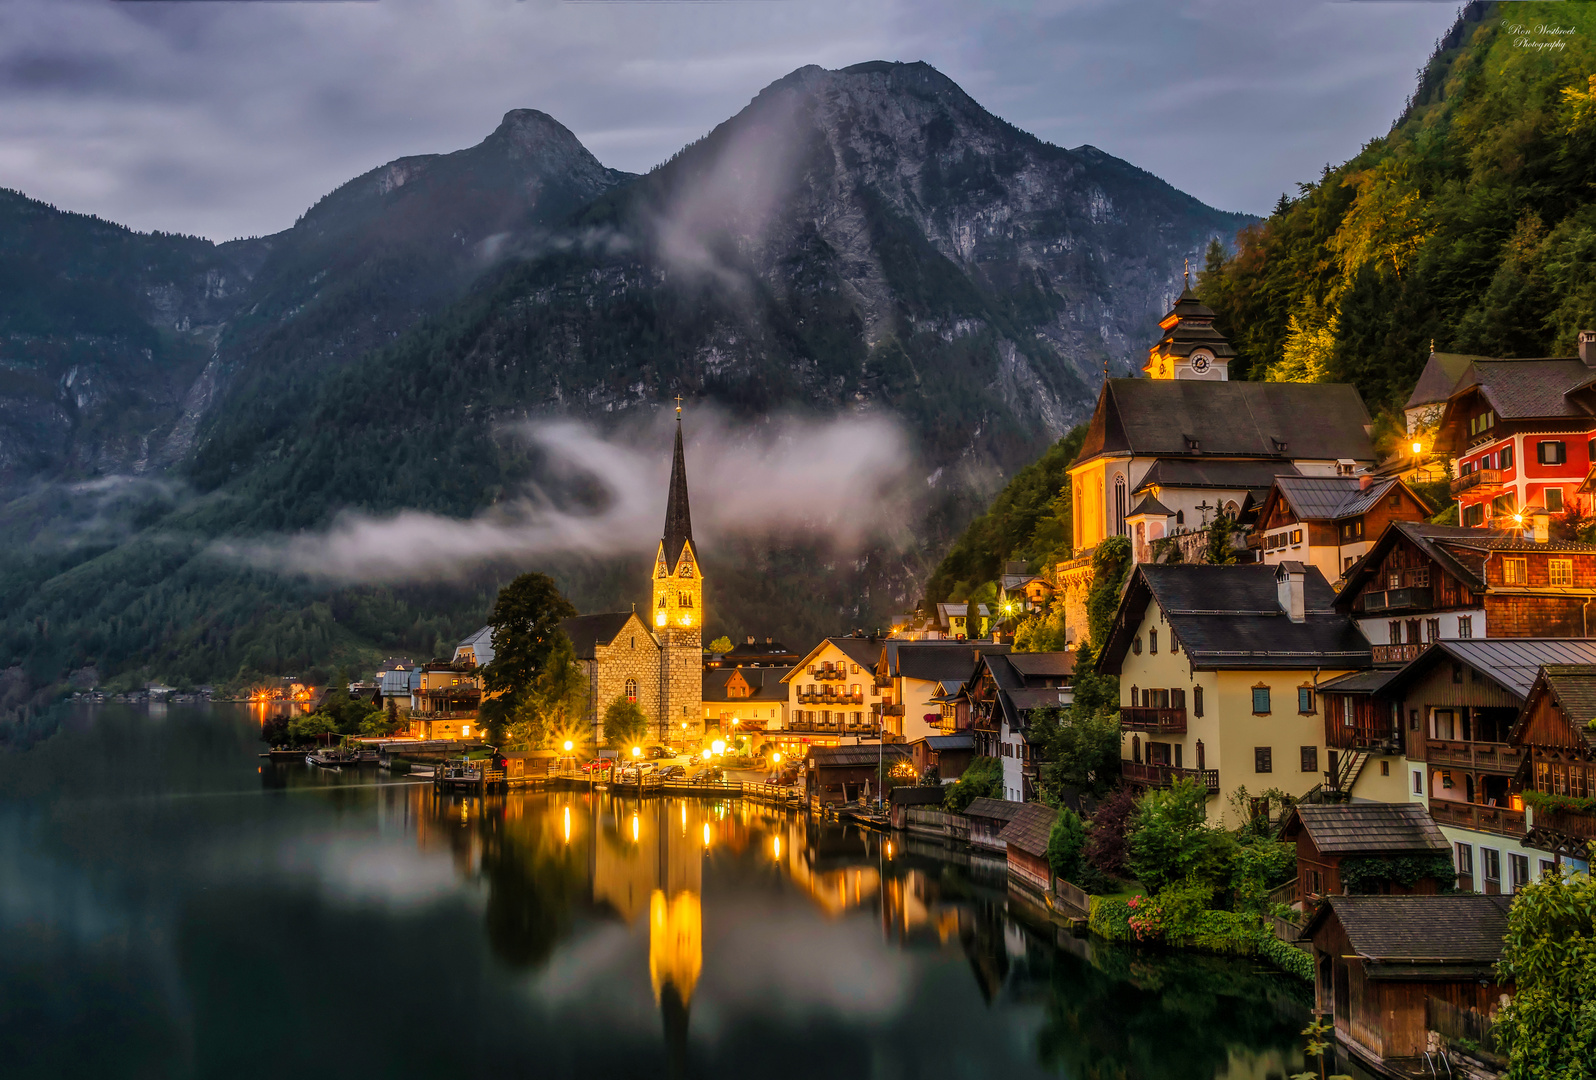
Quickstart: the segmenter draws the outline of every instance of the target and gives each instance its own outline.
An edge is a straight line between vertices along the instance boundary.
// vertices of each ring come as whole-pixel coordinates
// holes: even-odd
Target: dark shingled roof
[[[1512,896],[1460,894],[1431,896],[1330,896],[1302,931],[1305,938],[1333,914],[1344,928],[1353,951],[1363,962],[1370,978],[1404,979],[1492,977],[1502,952]]]
[[[997,839],[1011,849],[1016,849],[1035,857],[1045,856],[1050,832],[1059,811],[1040,803],[1021,804],[1019,812],[998,835]]]
[[[1245,490],[1264,493],[1280,475],[1298,475],[1298,471],[1292,463],[1277,460],[1251,461],[1219,460],[1215,461],[1188,459],[1180,460],[1160,459],[1152,465],[1136,486],[1134,494],[1153,487]]]
[[[1076,465],[1106,453],[1127,452],[1143,456],[1194,457],[1228,456],[1254,458],[1374,461],[1375,455],[1366,427],[1372,422],[1357,390],[1348,384],[1141,379],[1106,379]]]
[[[615,612],[572,617],[558,624],[571,640],[577,659],[596,659],[596,646],[610,644],[633,616],[634,612]],[[651,634],[648,640],[653,641]]]
[[[1117,675],[1149,603],[1158,603],[1192,666],[1200,669],[1361,668],[1370,666],[1372,657],[1369,643],[1349,617],[1332,611],[1333,595],[1320,570],[1310,566],[1304,573],[1305,617],[1302,623],[1293,623],[1280,607],[1276,565],[1263,564],[1225,565],[1187,564],[1164,565],[1139,563],[1121,599],[1115,621],[1098,661],[1100,671]]]
[[[1319,693],[1371,694],[1380,691],[1400,673],[1399,669],[1386,668],[1355,672],[1319,683],[1317,689]]]
[[[1393,489],[1400,481],[1394,477],[1374,480],[1364,489],[1361,478],[1334,476],[1280,476],[1274,483],[1300,520],[1334,520],[1363,513]]]
[[[1073,650],[1028,653],[1014,652],[1007,654],[1008,663],[1024,678],[1060,678],[1069,676],[1073,673],[1076,654]]]
[[[1564,714],[1592,750],[1596,750],[1596,732],[1589,725],[1596,716],[1596,664],[1558,664],[1544,667],[1543,678]],[[1524,716],[1517,722],[1512,738],[1516,740],[1521,737],[1523,728],[1529,717]]]
[[[855,767],[865,765],[875,765],[882,759],[908,758],[908,751],[903,744],[889,744],[882,746],[875,744],[864,745],[826,747],[813,746],[808,749],[807,759],[812,767]]]
[[[896,662],[892,675],[915,679],[944,682],[963,682],[968,679],[978,663],[980,653],[988,651],[1007,651],[1007,646],[978,650],[975,642],[961,642],[946,644],[926,642],[900,645],[896,650]]]
[[[1480,639],[1445,639],[1437,642],[1396,673],[1386,689],[1389,694],[1397,694],[1430,671],[1436,663],[1458,661],[1485,675],[1522,701],[1529,693],[1543,665],[1596,664],[1596,639],[1568,638],[1484,638]]]
[[[939,806],[945,801],[946,791],[942,786],[905,786],[890,788],[888,800],[890,805],[916,805],[920,806],[931,805]]]
[[[1306,831],[1319,851],[1326,854],[1386,854],[1429,853],[1448,854],[1449,844],[1425,807],[1419,804],[1342,803],[1338,804],[1299,804],[1292,811],[1282,829],[1284,835],[1294,835],[1297,825]]]
[[[1163,352],[1173,356],[1188,357],[1197,347],[1206,347],[1216,358],[1227,359],[1236,356],[1235,351],[1228,341],[1213,325],[1216,315],[1187,287],[1160,324],[1175,315],[1176,321],[1153,348],[1152,352]]]
[[[972,801],[965,810],[965,816],[990,820],[1011,821],[1019,814],[1022,804],[1011,801],[981,797]]]
[[[752,701],[777,702],[789,700],[788,687],[782,682],[792,669],[783,667],[745,667],[741,668],[708,668],[703,671],[701,697],[703,701],[726,702]],[[740,675],[749,685],[751,693],[746,697],[729,697],[726,686],[734,675]]]
[[[678,409],[678,426],[676,430],[673,460],[663,537],[664,552],[668,567],[674,571],[684,546],[692,540],[692,534],[680,413]]]
[[[1405,406],[1411,408],[1444,403],[1452,394],[1473,361],[1487,358],[1464,354],[1449,354],[1432,352]]]
[[[1145,515],[1167,517],[1172,516],[1172,512],[1160,502],[1150,493],[1142,497],[1126,515],[1127,519]]]
[[[1568,391],[1585,383],[1591,376],[1591,369],[1577,358],[1561,359],[1477,359],[1459,382],[1454,394],[1476,387],[1492,405],[1500,419],[1564,417],[1584,417],[1590,413],[1567,397]]]
[[[938,752],[946,751],[969,750],[974,749],[974,736],[970,733],[929,736],[923,738],[929,749]]]

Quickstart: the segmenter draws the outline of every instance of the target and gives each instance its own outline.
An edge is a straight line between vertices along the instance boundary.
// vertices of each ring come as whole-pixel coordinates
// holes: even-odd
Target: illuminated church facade
[[[650,738],[669,743],[697,743],[704,733],[702,694],[704,597],[703,577],[692,532],[680,408],[678,404],[674,451],[663,534],[655,553],[650,606],[645,610],[578,616],[563,622],[589,687],[588,719],[598,737],[604,712],[619,696],[638,704],[650,722]]]

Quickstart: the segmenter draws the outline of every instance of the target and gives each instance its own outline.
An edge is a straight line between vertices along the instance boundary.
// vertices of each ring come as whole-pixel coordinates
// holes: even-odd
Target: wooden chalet
[[[1344,860],[1398,857],[1450,855],[1450,845],[1423,806],[1416,804],[1357,803],[1297,804],[1283,823],[1282,837],[1297,846],[1298,896],[1304,900],[1349,892],[1341,872]],[[1385,878],[1357,891],[1370,893],[1436,895],[1453,881],[1427,877],[1408,885]]]
[[[1030,740],[1031,716],[1038,710],[1068,706],[1073,699],[1074,652],[1070,651],[1035,653],[984,653],[968,679],[954,696],[962,700],[962,712],[968,716],[976,754],[998,758],[1003,764],[1005,797],[1021,803],[1037,796],[1041,760],[1038,748]]]
[[[1058,812],[1045,804],[1032,802],[1023,804],[1014,818],[997,837],[1004,845],[1010,878],[1038,891],[1049,891],[1052,887],[1052,873],[1047,857],[1047,848],[1050,833]]]
[[[1441,640],[1499,637],[1584,637],[1596,633],[1588,606],[1596,599],[1596,545],[1548,539],[1544,531],[1466,528],[1400,521],[1390,524],[1367,554],[1349,570],[1335,599],[1335,609],[1352,616],[1372,645],[1374,665],[1400,666],[1416,658],[1426,645]]]
[[[974,756],[974,737],[970,732],[960,734],[927,736],[907,745],[917,775],[925,776],[928,770],[934,770],[941,781],[947,783],[958,779]]]
[[[1538,675],[1510,734],[1511,742],[1522,750],[1524,758],[1519,776],[1530,810],[1529,845],[1552,853],[1554,866],[1567,862],[1588,871],[1596,848],[1596,726],[1596,664],[1548,665]]]
[[[1000,852],[1004,851],[1006,846],[1001,837],[1003,831],[1018,815],[1022,804],[1010,801],[983,797],[973,800],[964,811],[970,823],[970,842],[973,847]]]
[[[883,762],[889,770],[896,762],[908,762],[908,751],[899,744],[825,746],[810,746],[805,761],[805,776],[808,798],[811,803],[838,804],[876,797],[882,788],[878,772]]]
[[[1312,946],[1317,1010],[1331,1016],[1338,1040],[1365,1067],[1386,1076],[1433,1076],[1423,1064],[1437,1013],[1466,1014],[1487,1023],[1511,993],[1513,987],[1499,983],[1497,971],[1507,927],[1509,897],[1463,894],[1434,896],[1329,896],[1310,918],[1301,934]]]
[[[1400,480],[1394,477],[1375,477],[1365,473],[1357,476],[1278,476],[1261,504],[1248,543],[1266,564],[1294,560],[1318,567],[1328,581],[1336,582],[1362,557],[1392,521],[1421,522],[1434,512]]]

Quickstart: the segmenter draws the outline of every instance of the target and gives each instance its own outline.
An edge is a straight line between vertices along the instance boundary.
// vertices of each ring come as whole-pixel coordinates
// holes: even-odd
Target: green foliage
[[[1328,1021],[1321,1018],[1313,1020],[1300,1034],[1306,1036],[1305,1052],[1307,1056],[1319,1058],[1319,1073],[1307,1072],[1292,1074],[1290,1080],[1354,1080],[1350,1075],[1338,1074],[1329,1077],[1325,1076],[1325,1058],[1334,1045],[1334,1034],[1332,1026]]]
[[[1085,827],[1079,815],[1067,807],[1060,807],[1050,831],[1046,853],[1049,865],[1054,875],[1075,883],[1078,877],[1086,836]]]
[[[1028,739],[1039,748],[1043,763],[1039,771],[1041,786],[1053,802],[1059,803],[1067,790],[1096,795],[1104,794],[1118,781],[1121,743],[1118,713],[1107,709],[1090,710],[1084,706],[1072,706],[1068,711],[1057,708],[1038,710],[1032,714]]]
[[[1138,879],[1155,892],[1171,882],[1183,880],[1199,872],[1207,862],[1218,832],[1205,824],[1207,790],[1189,778],[1183,778],[1168,788],[1148,790],[1139,799],[1128,830],[1129,867]]]
[[[1523,791],[1524,801],[1535,809],[1547,811],[1570,811],[1582,813],[1596,812],[1596,797],[1582,797],[1562,795],[1530,789]]]
[[[944,801],[945,810],[960,814],[977,798],[1003,798],[1003,773],[1001,759],[987,756],[978,756],[973,758],[958,780],[948,788]]]
[[[728,636],[722,635],[709,642],[708,651],[713,654],[718,654],[723,655],[730,652],[733,648],[733,644]]]
[[[1369,894],[1383,891],[1381,885],[1392,884],[1410,888],[1425,878],[1436,879],[1443,891],[1452,891],[1456,878],[1456,870],[1449,855],[1444,852],[1425,856],[1372,856],[1356,855],[1343,858],[1338,868],[1344,889],[1350,894]]]
[[[618,696],[606,707],[603,718],[603,730],[606,743],[610,748],[627,748],[641,743],[647,734],[647,718],[638,704],[628,700],[623,696]]]
[[[1072,533],[1072,495],[1069,489],[1067,469],[1079,452],[1086,434],[1086,425],[1079,425],[1056,442],[1035,461],[1019,470],[998,494],[987,511],[969,524],[932,574],[926,585],[926,600],[929,606],[947,600],[962,583],[966,595],[978,584],[999,577],[1007,560],[1024,560],[1038,570],[1069,557]]]
[[[1526,886],[1513,898],[1501,967],[1502,976],[1517,983],[1511,1003],[1498,1014],[1495,1031],[1497,1044],[1508,1056],[1507,1080],[1587,1080],[1596,1075],[1596,883],[1589,874],[1550,876]]]
[[[1068,645],[1065,622],[1065,614],[1062,604],[1054,604],[1050,610],[1026,615],[1015,629],[1013,649],[1016,653],[1064,651]]]
[[[1580,4],[1523,3],[1469,7],[1429,60],[1410,105],[1391,131],[1281,204],[1266,222],[1242,232],[1234,256],[1211,250],[1198,288],[1237,350],[1231,378],[1289,377],[1353,382],[1373,408],[1402,405],[1428,355],[1431,338],[1442,352],[1518,357],[1570,354],[1579,328],[1596,318],[1596,125],[1590,121],[1589,78],[1596,65],[1596,11]],[[1566,27],[1556,49],[1522,48],[1507,23]]]
[[[1129,874],[1128,855],[1128,835],[1137,807],[1136,794],[1130,787],[1118,787],[1099,803],[1091,819],[1084,855],[1089,867],[1106,877],[1121,878]]]
[[[1239,554],[1233,544],[1233,537],[1237,529],[1235,520],[1222,511],[1217,513],[1206,529],[1205,548],[1205,562],[1214,565],[1223,565],[1235,563]]]
[[[1307,953],[1281,940],[1266,929],[1258,931],[1258,954],[1278,968],[1311,984],[1314,978],[1312,957]]]
[[[1119,942],[1129,942],[1137,940],[1130,924],[1130,919],[1136,913],[1127,900],[1093,895],[1089,900],[1088,927],[1093,934],[1105,940]]]
[[[1098,650],[1106,642],[1114,620],[1123,588],[1133,568],[1129,538],[1116,536],[1105,539],[1093,551],[1093,581],[1087,597],[1088,638],[1091,645]]]
[[[323,736],[337,732],[337,726],[333,718],[323,713],[314,713],[292,718],[287,725],[287,740],[294,745],[304,745],[317,741]]]
[[[1239,844],[1231,861],[1230,885],[1233,896],[1233,905],[1236,910],[1261,915],[1266,914],[1269,908],[1268,893],[1272,888],[1293,877],[1296,872],[1296,848],[1292,844],[1264,839],[1257,839],[1252,842]]]
[[[552,579],[544,574],[533,572],[522,574],[500,590],[488,620],[492,630],[493,660],[482,671],[485,690],[498,694],[511,703],[519,704],[531,693],[558,641],[566,640],[559,622],[577,614],[576,609],[565,599]]]

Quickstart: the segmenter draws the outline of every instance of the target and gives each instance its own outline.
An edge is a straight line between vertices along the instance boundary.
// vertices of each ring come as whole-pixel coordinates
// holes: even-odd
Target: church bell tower
[[[703,580],[692,535],[681,422],[681,405],[678,397],[676,434],[663,537],[657,551],[653,582],[652,628],[661,645],[660,739],[674,743],[697,740],[703,734],[702,673]]]
[[[1172,309],[1160,322],[1161,338],[1149,351],[1149,359],[1143,370],[1152,379],[1192,379],[1208,381],[1228,381],[1228,362],[1235,356],[1234,348],[1214,326],[1215,314],[1191,291],[1188,265],[1184,288]]]

